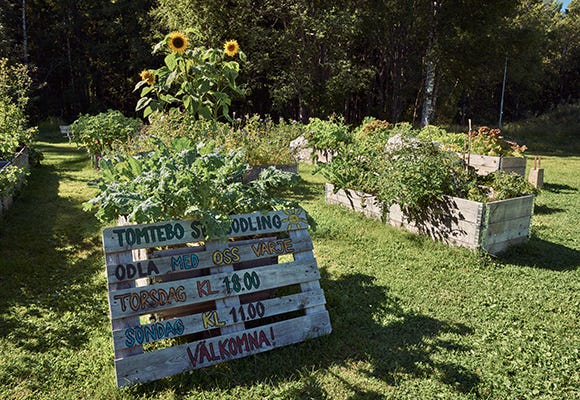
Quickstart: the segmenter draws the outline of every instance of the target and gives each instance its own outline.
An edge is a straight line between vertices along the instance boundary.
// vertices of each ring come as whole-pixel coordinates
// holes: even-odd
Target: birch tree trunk
[[[425,55],[425,67],[424,92],[421,120],[421,126],[423,127],[432,123],[434,118],[436,102],[436,90],[437,68],[437,51],[436,51],[438,35],[437,24],[437,19],[442,0],[430,0],[430,13],[429,34],[428,43]]]
[[[421,127],[432,124],[435,110],[436,98],[435,88],[436,78],[436,65],[435,61],[431,56],[427,55],[426,60],[426,70],[424,84],[424,95],[421,122]]]

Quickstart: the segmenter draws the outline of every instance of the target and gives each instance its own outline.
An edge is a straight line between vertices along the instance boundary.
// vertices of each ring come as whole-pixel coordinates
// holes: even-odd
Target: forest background
[[[160,67],[162,59],[152,53],[152,46],[169,31],[193,28],[192,44],[218,48],[227,40],[236,39],[248,57],[240,78],[246,90],[246,98],[237,100],[232,109],[238,115],[255,113],[305,121],[310,117],[324,118],[334,113],[343,115],[347,123],[358,123],[367,115],[393,122],[406,121],[416,124],[465,124],[468,118],[479,124],[497,125],[504,92],[503,121],[514,121],[543,113],[561,104],[578,102],[580,89],[580,0],[573,0],[564,8],[560,0],[355,0],[315,1],[297,0],[228,1],[184,0],[178,2],[164,0],[0,0],[0,57],[29,66],[35,83],[29,113],[32,124],[50,116],[71,122],[83,113],[93,114],[110,109],[120,110],[127,116],[135,116],[135,105],[140,95],[132,91],[143,69]]]

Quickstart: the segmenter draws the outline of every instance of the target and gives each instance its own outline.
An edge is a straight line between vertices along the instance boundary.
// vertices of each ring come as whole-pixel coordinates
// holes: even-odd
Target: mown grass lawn
[[[333,328],[332,335],[124,390],[116,389],[100,231],[102,226],[82,209],[82,203],[93,195],[89,182],[98,177],[85,154],[66,142],[56,133],[43,133],[40,144],[46,158],[33,172],[29,183],[0,227],[0,399],[138,399],[383,399],[471,399],[580,398],[580,210],[580,157],[571,155],[543,156],[546,180],[545,190],[536,200],[531,241],[495,259],[412,235],[323,202],[323,178],[311,174],[312,166],[300,166],[304,182],[294,195],[318,223],[313,239]]]

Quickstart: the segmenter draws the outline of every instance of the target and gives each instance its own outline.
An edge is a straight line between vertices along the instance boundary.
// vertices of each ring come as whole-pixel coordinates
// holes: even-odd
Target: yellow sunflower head
[[[189,43],[188,39],[185,35],[180,32],[172,32],[169,36],[168,41],[168,45],[173,52],[182,53],[188,48]]]
[[[238,52],[239,50],[239,46],[236,40],[228,40],[224,45],[224,51],[227,55],[231,57],[235,56]]]
[[[140,74],[141,79],[146,82],[150,85],[154,85],[156,80],[155,75],[152,70],[143,70]]]

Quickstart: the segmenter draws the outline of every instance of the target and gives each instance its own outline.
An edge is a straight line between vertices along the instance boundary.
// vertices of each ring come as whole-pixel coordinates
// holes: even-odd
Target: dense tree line
[[[497,124],[500,107],[503,78],[506,71],[504,119],[513,120],[544,111],[559,104],[577,101],[579,96],[580,46],[580,0],[573,0],[564,12],[557,0],[336,0],[331,2],[315,0],[234,0],[226,2],[198,0],[0,0],[0,56],[33,67],[36,89],[31,112],[36,119],[56,115],[71,121],[81,113],[92,113],[110,108],[119,109],[131,117],[138,97],[132,90],[143,68],[160,66],[161,60],[152,57],[151,47],[167,32],[193,28],[192,44],[219,47],[227,40],[236,39],[248,57],[242,76],[248,95],[233,108],[240,113],[258,113],[304,120],[310,117],[326,117],[333,113],[344,115],[348,122],[356,122],[368,115],[391,121],[410,121],[414,123],[463,123],[467,117],[483,123]]]

